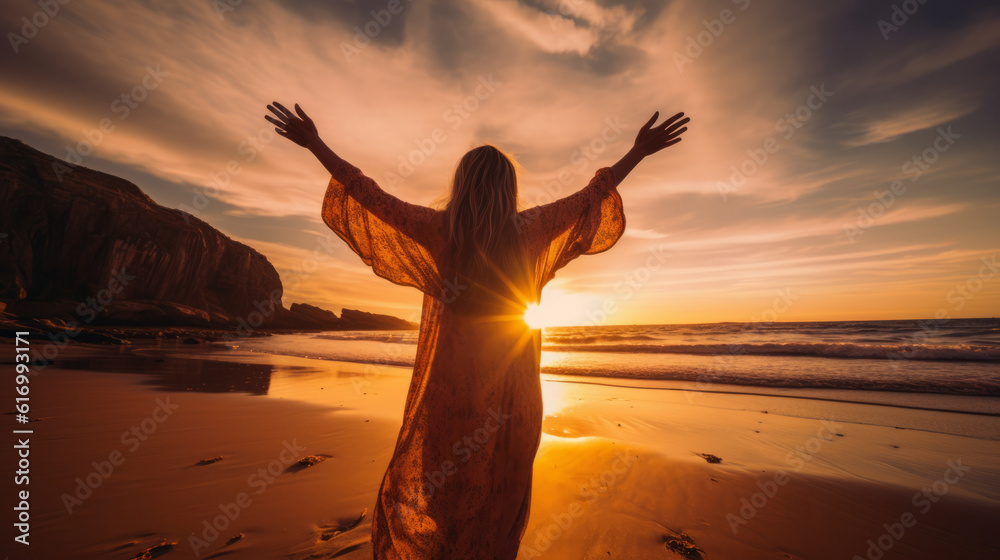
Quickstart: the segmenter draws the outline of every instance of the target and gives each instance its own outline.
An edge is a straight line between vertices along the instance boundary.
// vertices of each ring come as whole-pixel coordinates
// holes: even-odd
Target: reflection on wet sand
[[[168,391],[191,391],[215,393],[226,392],[249,393],[255,395],[266,395],[271,385],[271,379],[276,367],[270,364],[238,363],[207,359],[157,358],[139,355],[123,354],[122,355],[60,360],[57,365],[61,368],[90,371],[144,374],[151,376],[143,382],[159,390]]]

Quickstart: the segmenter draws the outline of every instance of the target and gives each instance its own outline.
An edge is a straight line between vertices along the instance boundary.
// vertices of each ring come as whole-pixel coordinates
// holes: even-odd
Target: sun
[[[538,304],[532,303],[528,305],[524,315],[524,321],[533,329],[540,329],[547,326],[552,326],[549,321],[545,316],[545,310]]]
[[[578,294],[569,294],[557,288],[550,289],[547,287],[543,290],[540,304],[529,304],[524,315],[524,321],[533,329],[558,326],[579,326],[585,317],[583,313],[588,307],[588,297]]]

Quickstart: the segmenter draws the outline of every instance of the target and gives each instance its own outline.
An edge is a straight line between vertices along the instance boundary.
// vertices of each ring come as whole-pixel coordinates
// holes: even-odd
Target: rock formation
[[[235,241],[194,216],[157,204],[135,185],[123,179],[83,167],[72,167],[19,141],[0,136],[0,313],[28,319],[53,319],[84,325],[186,326],[224,328],[246,321],[265,329],[370,328],[413,328],[413,324],[397,318],[344,310],[344,318],[306,304],[294,304],[289,311],[281,306],[282,286],[278,273],[267,259],[251,247]]]

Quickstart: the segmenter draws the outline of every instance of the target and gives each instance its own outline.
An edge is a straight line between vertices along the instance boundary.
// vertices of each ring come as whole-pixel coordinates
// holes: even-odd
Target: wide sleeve
[[[539,290],[554,277],[555,272],[580,255],[600,253],[611,248],[623,234],[625,227],[625,217],[613,170],[609,166],[598,170],[594,177],[586,187],[574,194],[547,204],[528,209],[519,213],[518,224],[532,254],[537,255],[536,279]]]
[[[375,182],[349,163],[344,162],[331,178],[322,207],[322,219],[376,274],[397,284],[414,287],[433,297],[441,297],[443,286],[435,258],[443,240],[440,231],[440,212],[427,207],[407,203],[383,191]]]

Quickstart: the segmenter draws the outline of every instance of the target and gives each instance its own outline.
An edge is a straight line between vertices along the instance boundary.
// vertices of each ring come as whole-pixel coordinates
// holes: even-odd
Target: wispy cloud
[[[896,139],[905,134],[934,127],[954,121],[959,118],[974,112],[978,107],[978,103],[967,99],[957,98],[949,98],[938,102],[926,102],[894,112],[886,117],[876,118],[859,126],[864,131],[858,138],[848,141],[846,145],[854,147],[877,143],[888,142]]]
[[[380,22],[373,15],[385,2],[243,2],[220,16],[211,2],[153,3],[123,1],[69,4],[17,53],[3,53],[5,82],[0,97],[0,129],[61,157],[82,144],[105,117],[115,124],[82,160],[85,166],[124,170],[155,198],[172,206],[191,205],[199,193],[210,193],[200,216],[265,253],[280,270],[294,270],[314,249],[320,201],[329,176],[306,152],[273,135],[262,117],[269,101],[298,102],[313,116],[329,145],[403,199],[424,205],[442,197],[458,157],[473,146],[492,142],[515,154],[524,166],[520,193],[529,204],[572,193],[627,150],[637,129],[653,111],[685,111],[694,119],[684,142],[641,164],[620,188],[628,217],[626,236],[613,251],[574,262],[559,275],[567,290],[593,289],[598,301],[660,245],[668,247],[673,263],[614,319],[623,322],[739,319],[753,311],[770,286],[809,285],[819,301],[837,302],[812,314],[851,313],[850,292],[907,290],[884,307],[860,296],[854,312],[911,317],[944,279],[963,275],[968,263],[930,246],[941,243],[965,257],[998,250],[997,196],[989,178],[997,175],[995,136],[1000,110],[989,103],[1000,89],[995,72],[1000,22],[990,2],[928,3],[888,42],[877,31],[881,8],[861,0],[826,4],[735,2],[664,3],[657,0],[440,0],[402,3],[403,10]],[[342,245],[310,275],[287,285],[286,299],[407,314],[420,304],[419,294],[387,283],[374,291],[369,271]],[[910,190],[856,244],[847,243],[841,228],[895,180],[906,180]],[[928,148],[937,126],[950,126],[964,136],[913,182],[901,167]],[[111,104],[139,86],[149,65],[168,73],[122,120]],[[31,0],[15,0],[0,16],[8,30],[39,8]],[[754,171],[724,201],[717,188],[743,166]],[[824,85],[835,94],[820,108],[809,108],[811,88]],[[757,162],[768,138],[778,141],[781,148]],[[715,26],[725,8],[736,14],[731,23]],[[696,55],[678,71],[675,54]],[[985,309],[986,297],[970,302],[970,313]],[[483,79],[496,85],[483,96]]]

